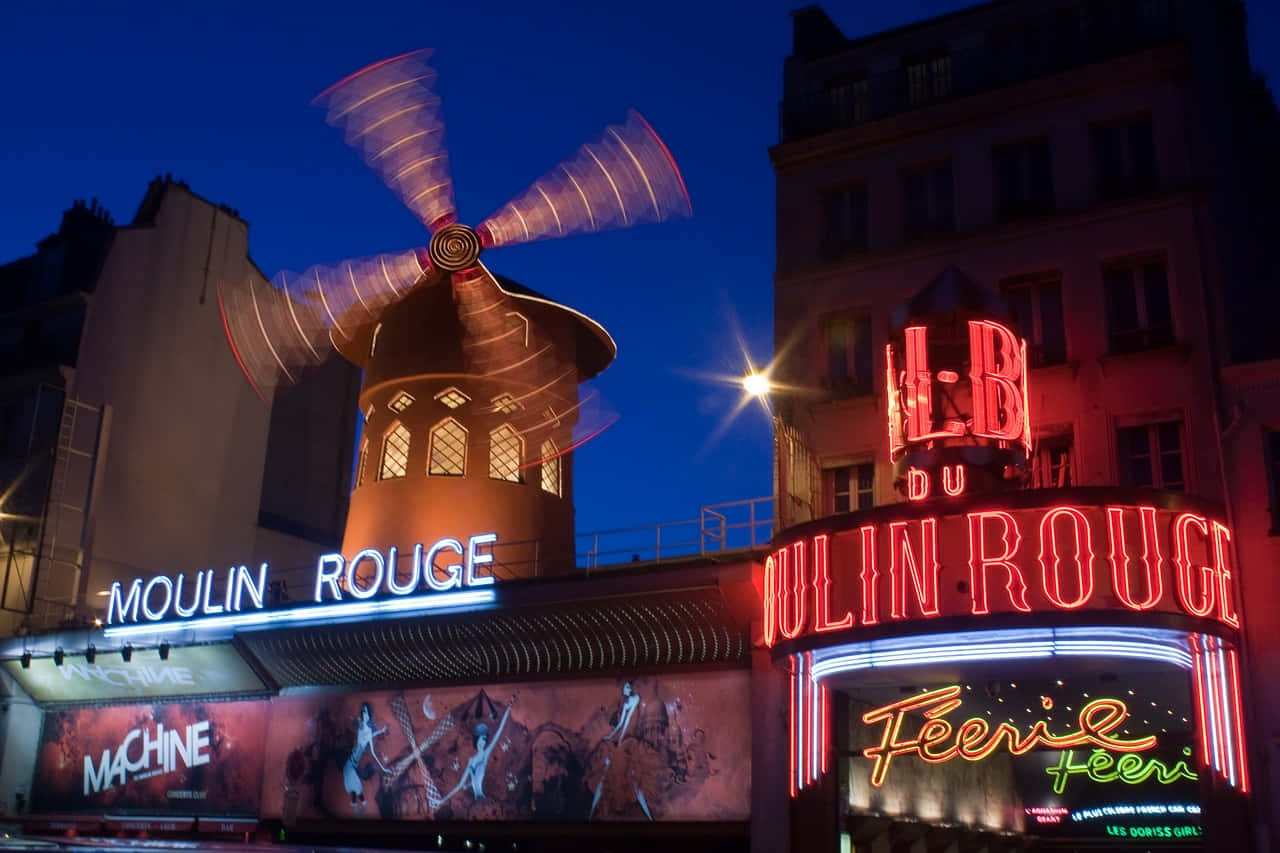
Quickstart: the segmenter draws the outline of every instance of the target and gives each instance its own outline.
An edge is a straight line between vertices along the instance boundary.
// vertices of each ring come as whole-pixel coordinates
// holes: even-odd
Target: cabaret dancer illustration
[[[359,766],[364,753],[367,748],[377,765],[384,773],[389,772],[379,757],[373,741],[375,737],[385,734],[387,730],[386,726],[375,730],[372,723],[371,706],[367,702],[362,704],[359,719],[356,724],[356,740],[351,753],[343,766],[343,780],[345,789],[350,796],[353,808],[363,809],[365,803],[364,782],[373,772],[372,768],[365,769]]]
[[[473,741],[476,751],[468,761],[456,786],[447,794],[432,806],[437,810],[470,782],[472,797],[477,801],[485,798],[483,787],[488,760],[495,746],[499,743],[503,729],[509,717],[515,698],[505,708],[497,729],[490,739],[489,726],[483,722],[477,723],[473,730]]]
[[[641,703],[639,695],[634,692],[632,684],[629,680],[623,684],[621,690],[622,697],[613,729],[602,739],[601,746],[605,749],[602,768],[598,771],[599,779],[596,784],[587,820],[593,819],[607,782],[612,790],[629,787],[636,802],[648,820],[654,820],[641,787],[641,781],[657,756],[632,730],[632,723]]]

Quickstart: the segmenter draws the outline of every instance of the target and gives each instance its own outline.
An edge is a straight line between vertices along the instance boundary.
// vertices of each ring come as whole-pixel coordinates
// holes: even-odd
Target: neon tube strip
[[[1205,760],[1233,786],[1247,792],[1247,773],[1234,649],[1226,649],[1219,638],[1162,629],[1119,627],[1092,627],[1084,628],[1039,628],[960,632],[860,642],[796,654],[792,656],[791,761],[792,796],[825,773],[826,716],[823,677],[866,669],[973,661],[1065,657],[1110,657],[1157,661],[1192,672],[1195,703]]]
[[[105,637],[130,637],[181,632],[194,630],[254,627],[284,625],[300,625],[366,616],[409,613],[492,603],[495,599],[494,590],[465,590],[440,594],[367,601],[354,601],[273,611],[258,611],[221,616],[212,616],[177,622],[133,624],[108,627],[102,631]]]

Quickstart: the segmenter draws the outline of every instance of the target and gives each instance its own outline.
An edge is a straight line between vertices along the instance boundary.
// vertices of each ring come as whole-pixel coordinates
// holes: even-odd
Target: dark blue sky
[[[57,227],[61,210],[75,198],[97,196],[121,223],[130,220],[149,178],[168,171],[205,197],[236,207],[250,223],[251,254],[266,273],[426,243],[425,230],[308,103],[321,89],[370,62],[421,47],[434,47],[461,220],[475,223],[634,106],[644,113],[672,150],[693,196],[693,220],[508,248],[485,255],[489,266],[599,319],[619,341],[620,359],[597,383],[621,421],[578,453],[576,482],[579,531],[691,518],[702,505],[766,495],[771,492],[771,440],[767,418],[751,406],[713,443],[718,423],[737,404],[738,390],[695,377],[700,373],[740,374],[745,367],[735,324],[758,362],[770,356],[774,215],[772,174],[765,148],[776,141],[782,58],[789,52],[791,0],[732,2],[376,2],[248,3],[9,3],[0,22],[0,68],[5,113],[0,120],[0,261],[30,253],[34,242]],[[848,35],[866,34],[971,4],[946,0],[898,0],[892,4],[842,0],[824,5]],[[1253,53],[1273,81],[1280,69],[1275,53],[1280,3],[1251,1]]]

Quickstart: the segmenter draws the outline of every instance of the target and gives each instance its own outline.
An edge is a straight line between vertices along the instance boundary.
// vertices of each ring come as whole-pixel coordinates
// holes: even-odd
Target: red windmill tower
[[[366,420],[343,545],[346,557],[367,546],[410,554],[415,544],[487,531],[499,534],[494,575],[505,577],[569,571],[573,566],[574,519],[570,452],[601,427],[591,413],[595,395],[580,393],[579,384],[601,373],[617,352],[605,328],[584,315],[495,275],[478,259],[484,251],[506,245],[661,221],[691,213],[686,187],[669,152],[645,120],[634,111],[473,228],[457,221],[440,109],[424,50],[371,65],[334,85],[316,99],[347,140],[432,233],[429,246],[275,276],[269,287],[251,275],[220,288],[219,296],[228,338],[244,373],[264,400],[288,387],[335,351],[365,371],[359,401]]]

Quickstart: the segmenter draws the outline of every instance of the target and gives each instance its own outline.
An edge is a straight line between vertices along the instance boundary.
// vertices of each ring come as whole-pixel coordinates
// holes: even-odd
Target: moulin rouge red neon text
[[[1144,611],[1156,609],[1239,626],[1229,545],[1231,532],[1225,525],[1193,512],[1177,512],[1150,506],[1064,506],[983,511],[947,516],[926,516],[819,534],[789,543],[766,558],[763,623],[765,643],[889,622],[950,616],[981,616],[995,612],[1094,610]]]

